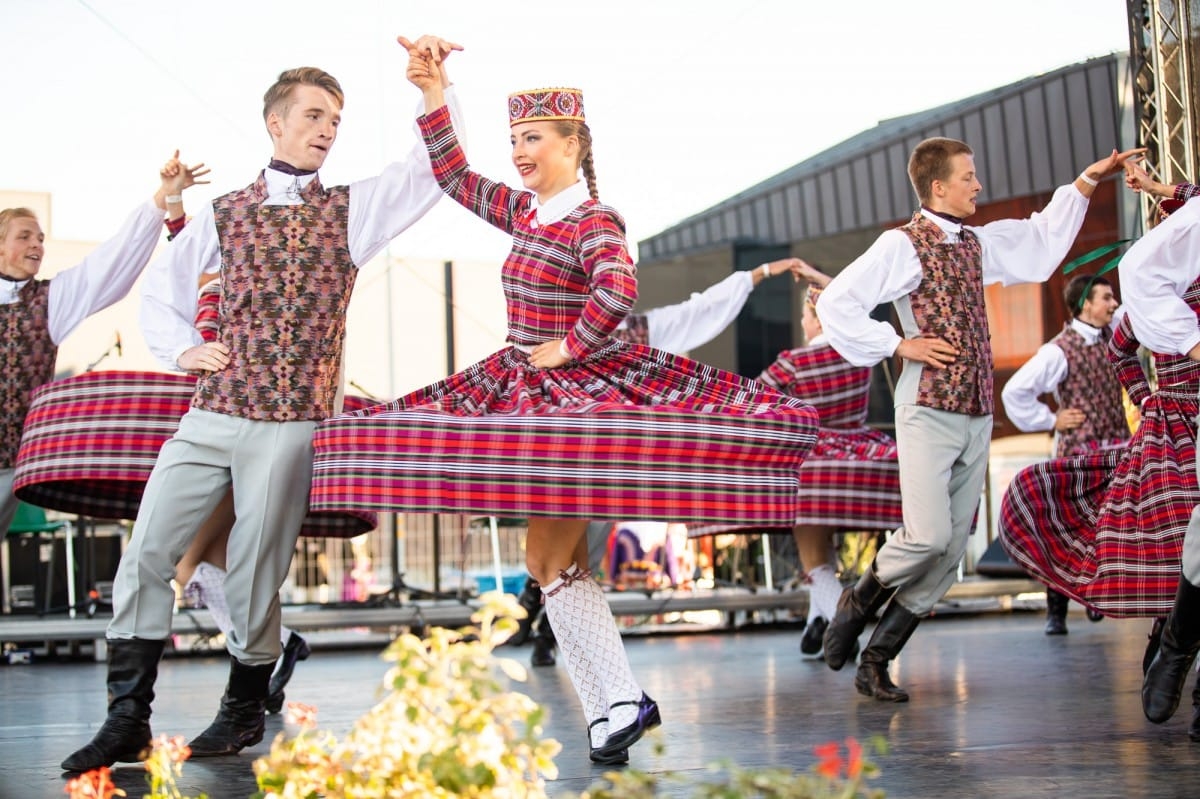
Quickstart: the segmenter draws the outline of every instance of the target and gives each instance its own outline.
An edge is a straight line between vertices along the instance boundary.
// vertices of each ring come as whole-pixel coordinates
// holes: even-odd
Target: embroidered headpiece
[[[585,122],[581,89],[556,87],[530,90],[509,94],[509,110],[510,126],[521,122],[570,120]]]
[[[815,284],[809,283],[806,289],[805,302],[815,310],[817,301],[823,289]]]

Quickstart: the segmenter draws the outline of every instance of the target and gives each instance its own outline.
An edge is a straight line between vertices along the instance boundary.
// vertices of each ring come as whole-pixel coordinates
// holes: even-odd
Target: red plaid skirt
[[[799,469],[799,502],[795,525],[826,526],[844,531],[893,530],[902,525],[897,447],[895,441],[883,433],[868,427],[847,430],[820,428],[815,446]],[[690,525],[689,537],[749,531],[728,525]],[[763,531],[777,533],[791,533],[791,526]]]
[[[607,519],[642,518],[667,520],[790,524],[796,515],[797,467],[816,439],[816,413],[810,406],[747,379],[657,350],[615,341],[584,359],[556,369],[534,369],[523,352],[509,347],[440,382],[382,406],[324,421],[316,430],[312,506],[564,518]]]
[[[18,498],[38,506],[100,519],[135,519],[141,497],[163,443],[174,434],[183,415],[188,411],[197,379],[185,374],[100,370],[45,384],[34,391],[15,467],[14,488]],[[378,524],[374,513],[331,507],[319,513],[309,512],[301,533],[310,536],[349,537],[370,531]],[[346,408],[356,409],[370,405],[367,400],[347,396]]]
[[[1172,608],[1180,571],[1182,542],[1193,509],[1200,501],[1196,477],[1197,391],[1196,385],[1166,387],[1150,397],[1143,406],[1141,425],[1126,448],[1044,462],[1019,471],[1002,500],[998,530],[1004,547],[1016,562],[1053,588],[1112,617],[1162,617]]]

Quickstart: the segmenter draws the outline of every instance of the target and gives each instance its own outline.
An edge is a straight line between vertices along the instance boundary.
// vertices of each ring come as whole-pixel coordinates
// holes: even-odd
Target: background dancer
[[[935,137],[919,143],[910,157],[908,174],[922,207],[906,226],[884,233],[869,249],[834,278],[817,305],[832,346],[850,362],[865,367],[895,354],[905,362],[896,389],[896,435],[899,448],[903,525],[880,550],[857,584],[844,592],[824,640],[826,663],[836,671],[845,664],[870,615],[888,603],[863,653],[854,684],[860,693],[883,701],[906,702],[909,695],[892,682],[887,667],[953,582],[977,513],[989,456],[993,403],[993,363],[984,298],[985,284],[1042,281],[1052,273],[1073,244],[1097,181],[1116,172],[1133,152],[1116,153],[1087,167],[1072,185],[1060,187],[1044,210],[1027,220],[1001,220],[976,228],[965,226],[981,189],[971,148],[961,141]],[[877,305],[894,301],[903,333],[869,315]]]
[[[1107,278],[1078,273],[1064,287],[1064,299],[1071,321],[1012,375],[1002,391],[1002,399],[1008,419],[1022,432],[1053,432],[1056,458],[1083,454],[1095,450],[1124,446],[1130,434],[1122,397],[1122,389],[1107,354],[1113,320],[1119,303]],[[1067,596],[1047,585],[1047,617],[1044,631],[1046,635],[1064,635],[1068,633],[1066,621],[1069,601]],[[1055,412],[1039,398],[1044,395],[1053,395],[1058,407]],[[1098,621],[1101,617],[1089,609],[1089,618]]]

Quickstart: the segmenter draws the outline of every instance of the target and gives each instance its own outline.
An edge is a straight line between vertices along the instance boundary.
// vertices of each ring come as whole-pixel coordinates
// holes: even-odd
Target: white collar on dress
[[[807,342],[809,346],[815,346],[825,344],[827,340],[827,336],[822,332],[822,333],[814,337]]]
[[[576,208],[591,197],[586,181],[580,180],[552,197],[544,204],[539,203],[538,198],[534,195],[531,207],[534,212],[537,224],[544,225],[552,224],[562,220]]]

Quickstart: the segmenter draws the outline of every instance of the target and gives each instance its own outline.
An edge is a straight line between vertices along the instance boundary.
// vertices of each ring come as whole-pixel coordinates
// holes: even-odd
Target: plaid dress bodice
[[[992,414],[994,405],[993,362],[982,280],[982,248],[976,235],[966,228],[962,228],[957,242],[948,242],[946,233],[918,211],[910,223],[900,228],[911,240],[921,264],[923,275],[921,282],[908,298],[919,334],[939,337],[959,350],[955,361],[942,369],[922,368],[917,398],[917,405],[975,416]]]
[[[784,393],[805,400],[817,410],[822,428],[854,429],[864,426],[868,416],[870,368],[853,366],[843,358],[826,342],[781,352],[772,364],[758,377],[759,381]]]
[[[466,208],[513,237],[512,249],[502,268],[501,280],[506,302],[508,322],[508,342],[528,346],[563,338],[569,354],[577,359],[608,344],[619,323],[630,313],[637,296],[636,272],[626,246],[624,219],[613,209],[589,198],[557,222],[539,225],[532,203],[534,195],[490,180],[470,170],[454,132],[448,108],[443,107],[418,119],[430,155],[434,173],[443,190]]]
[[[53,379],[58,347],[51,338],[48,326],[48,301],[50,281],[29,280],[21,289],[18,301],[0,306],[0,406],[3,410],[0,419],[0,469],[12,468],[15,464],[25,420],[33,390]]]
[[[303,203],[295,205],[266,205],[265,177],[261,176],[253,185],[214,200],[214,212],[221,248],[221,267],[218,340],[230,347],[231,363],[226,369],[200,376],[192,406],[249,419],[280,422],[323,419],[333,414],[345,329],[345,313],[357,273],[348,246],[349,189],[343,186],[326,190],[315,177],[301,192]]]

